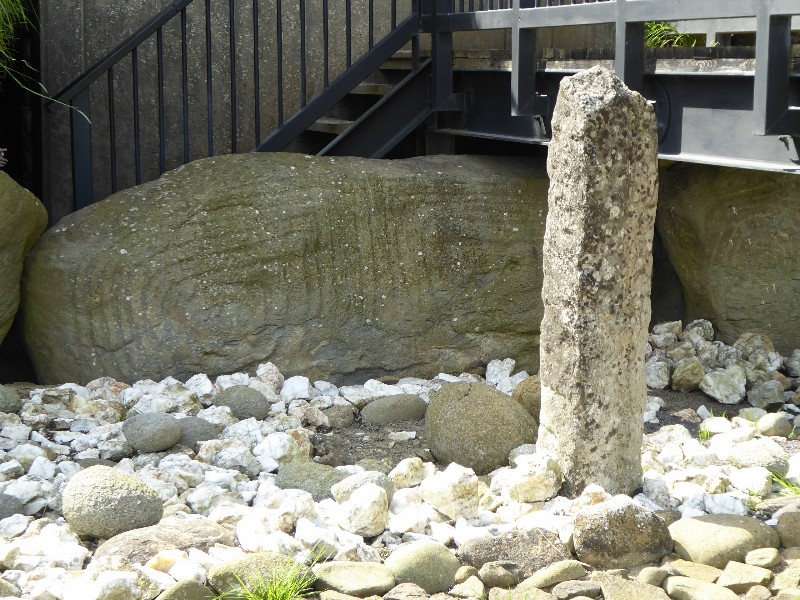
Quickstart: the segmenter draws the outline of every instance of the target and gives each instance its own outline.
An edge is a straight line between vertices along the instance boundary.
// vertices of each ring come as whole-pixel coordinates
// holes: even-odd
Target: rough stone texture
[[[11,326],[19,305],[20,297],[20,280],[22,275],[24,259],[35,242],[44,231],[47,225],[48,217],[45,208],[33,194],[19,185],[4,172],[0,170],[0,342],[4,339]]]
[[[624,579],[624,578],[600,572],[592,579],[600,585],[604,600],[670,600],[667,595],[661,588],[641,581]]]
[[[468,541],[458,549],[458,556],[462,562],[475,567],[479,569],[488,562],[501,561],[515,562],[519,566],[523,577],[530,577],[538,570],[558,561],[567,560],[573,558],[560,540],[558,535],[543,529],[535,528],[527,531],[513,531],[494,536],[482,537]]]
[[[386,474],[376,471],[363,471],[363,472],[352,475],[331,486],[331,494],[336,502],[341,503],[347,501],[357,492],[359,488],[369,483],[375,484],[381,487],[385,490],[387,497],[387,501],[391,502],[394,492],[394,485],[392,481]]]
[[[524,380],[517,386],[512,394],[512,398],[521,404],[532,417],[538,422],[539,418],[541,403],[541,383],[539,375],[535,374]]]
[[[719,339],[731,345],[743,332],[763,332],[769,336],[777,349],[786,355],[800,346],[800,279],[793,275],[800,272],[800,230],[797,212],[785,199],[800,196],[800,181],[792,175],[677,163],[661,171],[661,189],[657,228],[683,286],[686,303],[686,320],[702,317],[713,321]]]
[[[685,559],[723,569],[731,559],[742,563],[749,551],[767,547],[777,548],[779,544],[778,534],[770,527],[751,517],[718,514],[682,519],[669,526],[669,531],[673,539],[675,552]]]
[[[217,426],[201,418],[189,416],[178,420],[180,428],[180,437],[177,443],[190,448],[196,452],[201,442],[211,440],[216,438],[219,432]]]
[[[87,381],[103,374],[124,381],[172,376],[183,380],[196,373],[254,372],[259,362],[279,361],[315,380],[337,375],[336,384],[384,374],[426,376],[480,367],[496,356],[515,357],[518,368],[534,372],[538,363],[537,338],[541,317],[539,248],[543,234],[545,176],[532,162],[499,157],[436,156],[394,161],[374,161],[351,158],[307,158],[299,154],[248,153],[200,160],[165,174],[157,181],[126,190],[67,217],[45,235],[30,257],[24,281],[24,336],[42,382]]]
[[[129,564],[136,563],[144,563],[161,551],[174,549],[187,550],[194,547],[204,551],[216,544],[231,546],[236,546],[235,534],[207,518],[199,515],[193,515],[189,518],[181,517],[168,517],[155,525],[124,532],[109,539],[97,548],[93,558],[96,562],[108,559],[120,559]]]
[[[442,544],[428,541],[419,541],[399,546],[385,561],[385,566],[392,572],[399,583],[411,582],[418,585],[430,594],[447,591],[453,585],[455,575],[461,565],[458,559]]]
[[[418,420],[424,418],[427,406],[424,400],[415,394],[399,394],[378,398],[366,405],[360,412],[361,418],[368,423],[381,424],[413,420]]]
[[[795,547],[800,546],[800,510],[788,510],[779,515],[777,524],[775,528],[781,540],[781,546],[786,547]]]
[[[441,389],[433,394],[425,417],[425,421],[431,451],[437,460],[445,464],[455,462],[465,467],[472,468],[479,476],[508,464],[509,453],[515,448],[535,441],[537,423],[521,404],[504,394],[485,384],[455,383],[443,385]]]
[[[682,392],[687,392],[699,389],[700,383],[705,375],[704,369],[701,361],[696,356],[680,359],[676,364],[671,377],[671,385],[672,389]]]
[[[22,514],[23,510],[23,502],[21,501],[15,496],[8,494],[0,493],[0,520],[18,514]]]
[[[265,396],[257,390],[241,385],[239,386],[232,386],[221,391],[214,399],[214,404],[229,407],[233,415],[240,419],[254,418],[258,420],[263,420],[269,416],[271,404]],[[276,402],[280,399],[276,397],[272,402]]]
[[[332,497],[331,487],[348,477],[347,473],[341,472],[330,466],[304,460],[293,460],[282,465],[279,469],[275,482],[277,486],[283,489],[301,489],[311,493],[314,500],[318,502],[326,498]]]
[[[643,349],[646,345],[649,320],[653,230],[657,197],[657,138],[654,112],[643,97],[629,90],[610,71],[596,67],[562,80],[553,118],[553,138],[548,153],[549,205],[543,255],[543,299],[545,310],[541,328],[540,363],[542,401],[538,448],[558,456],[565,479],[561,493],[576,497],[588,483],[598,483],[610,493],[630,493],[641,484],[641,450],[646,393]]]
[[[145,453],[166,450],[176,444],[181,436],[181,428],[178,420],[171,415],[159,412],[151,412],[134,416],[124,421],[122,431],[126,439],[133,449]]]
[[[717,581],[717,585],[725,587],[738,594],[746,593],[751,588],[760,585],[766,586],[773,578],[773,573],[769,569],[745,564],[734,561],[730,561]]]
[[[314,568],[314,573],[318,577],[313,587],[317,590],[332,590],[358,597],[365,597],[384,594],[395,586],[396,580],[390,569],[384,564],[368,562],[356,562],[333,561],[318,564]]]
[[[626,568],[659,561],[672,550],[672,540],[667,527],[663,520],[654,513],[623,496],[582,510],[576,517],[573,538],[576,554],[580,560],[598,568]]]
[[[64,490],[62,500],[62,512],[72,530],[78,534],[99,538],[109,538],[125,531],[153,525],[161,519],[163,512],[162,502],[157,492],[138,478],[108,467],[98,465],[76,473],[69,481]]]
[[[523,577],[518,564],[508,561],[492,561],[483,565],[479,570],[478,575],[488,588],[496,587],[507,588],[514,587],[522,581]]]
[[[738,595],[730,590],[726,588],[710,583],[696,580],[686,577],[668,577],[664,584],[664,588],[668,595],[675,600],[738,600]]]
[[[522,583],[525,588],[533,587],[538,588],[545,588],[553,586],[564,581],[576,580],[584,578],[587,574],[585,567],[579,562],[574,560],[565,560],[556,562],[537,571]]]
[[[185,580],[171,586],[158,596],[157,600],[212,600],[216,597],[209,589],[198,582],[194,580]]]
[[[0,385],[0,412],[7,413],[15,413],[19,411],[23,404],[22,399],[13,387]]]

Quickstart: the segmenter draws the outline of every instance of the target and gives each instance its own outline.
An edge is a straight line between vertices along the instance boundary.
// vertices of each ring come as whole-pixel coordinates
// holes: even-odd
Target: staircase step
[[[389,59],[382,64],[381,69],[386,70],[411,70],[412,66],[412,54],[411,50],[400,50]],[[426,50],[420,53],[419,61],[423,61],[430,56],[430,50]]]
[[[329,117],[323,117],[310,126],[308,130],[317,132],[333,134],[340,134],[353,124],[354,121]]]
[[[379,83],[363,82],[357,86],[350,92],[351,94],[383,96],[387,94],[394,86],[387,83]]]

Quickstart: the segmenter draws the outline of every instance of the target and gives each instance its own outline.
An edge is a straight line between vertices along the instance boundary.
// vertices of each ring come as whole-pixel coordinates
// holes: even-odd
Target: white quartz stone
[[[390,472],[388,476],[393,482],[395,489],[400,489],[419,485],[425,478],[432,476],[435,472],[435,465],[423,462],[419,457],[412,457],[401,460]]]
[[[389,520],[388,499],[386,492],[383,488],[375,484],[368,483],[358,488],[358,494],[353,494],[348,500],[340,504],[340,511],[339,526],[346,531],[363,536],[374,536],[380,534],[386,529]]]
[[[443,472],[427,477],[420,485],[424,500],[435,507],[439,511],[452,518],[463,517],[468,518],[477,516],[480,502],[480,490],[479,481],[473,470],[452,462]]]
[[[294,376],[285,380],[280,392],[280,397],[287,401],[295,399],[312,399],[317,393],[308,378],[304,376]]]
[[[556,459],[548,455],[537,453],[518,457],[516,468],[501,468],[494,472],[491,479],[491,490],[504,498],[520,502],[534,502],[543,501],[553,497],[558,493],[562,483],[562,474]]]

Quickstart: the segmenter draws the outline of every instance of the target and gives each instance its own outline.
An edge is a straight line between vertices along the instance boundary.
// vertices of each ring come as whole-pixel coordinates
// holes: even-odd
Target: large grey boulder
[[[315,380],[338,376],[335,382],[363,380],[363,373],[425,376],[480,367],[496,356],[512,356],[521,370],[536,371],[541,275],[538,252],[543,236],[547,180],[533,162],[502,157],[434,156],[395,161],[305,157],[299,154],[250,153],[199,160],[169,172],[156,181],[125,190],[65,218],[43,237],[30,256],[24,282],[24,337],[42,382],[87,381],[104,374],[125,381],[255,370],[258,364],[273,360]]]
[[[32,193],[20,186],[4,172],[0,170],[0,342],[4,339],[12,323],[18,308],[20,297],[20,280],[22,275],[24,259],[35,242],[47,227],[48,215],[44,207]]]
[[[800,279],[791,275],[800,272],[800,214],[791,199],[800,197],[800,179],[788,174],[677,163],[660,171],[661,189],[657,226],[670,260],[682,282],[686,304],[686,320],[704,317],[713,322],[719,339],[731,345],[744,332],[759,332],[767,334],[777,349],[785,355],[800,346]]]
[[[543,289],[544,315],[541,325],[541,407],[537,449],[558,458],[564,478],[561,494],[576,497],[589,483],[598,483],[610,493],[630,494],[642,483],[641,450],[643,435],[643,417],[647,396],[643,350],[647,344],[650,313],[653,229],[656,212],[658,183],[656,122],[654,112],[643,96],[628,89],[612,72],[597,66],[562,80],[552,121],[553,133],[546,163],[550,177],[549,206],[543,252]],[[669,381],[668,369],[663,384]]]
[[[69,481],[64,489],[62,497],[62,512],[72,530],[77,534],[97,538],[110,538],[125,531],[153,525],[159,521],[163,514],[163,505],[157,492],[138,478],[105,466],[98,465],[76,473]]]
[[[425,418],[425,422],[431,451],[438,461],[444,463],[455,463],[473,469],[479,476],[508,464],[508,455],[515,447],[535,442],[537,423],[521,404],[490,386],[483,384],[455,383],[443,385],[440,390],[431,395],[431,399]]]

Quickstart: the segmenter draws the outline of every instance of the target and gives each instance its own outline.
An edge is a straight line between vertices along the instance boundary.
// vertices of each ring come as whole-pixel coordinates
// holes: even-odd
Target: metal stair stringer
[[[328,112],[352,90],[361,83],[420,33],[420,24],[418,15],[412,14],[401,23],[390,33],[376,44],[328,87],[259,144],[254,151],[278,152],[283,150],[294,140]]]
[[[355,122],[320,151],[318,155],[358,156],[365,158],[382,158],[398,144],[431,116],[433,112],[428,96],[431,71],[431,63],[430,58],[420,65],[419,69],[410,73],[387,94],[360,117]]]

